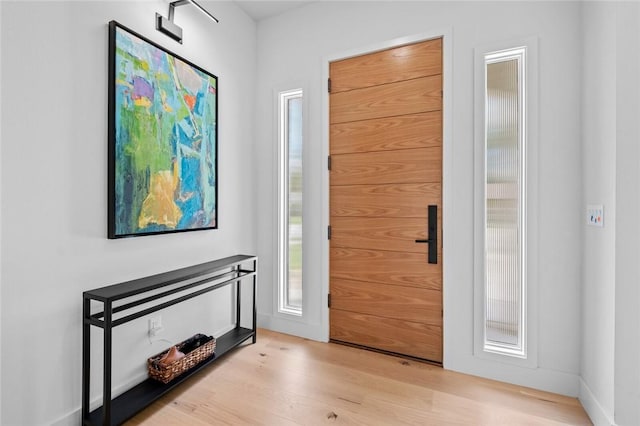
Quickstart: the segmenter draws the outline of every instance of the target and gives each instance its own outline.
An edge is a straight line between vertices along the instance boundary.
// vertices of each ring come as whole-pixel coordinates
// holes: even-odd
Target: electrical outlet
[[[591,226],[604,227],[604,212],[603,205],[587,205],[586,216],[587,224]]]
[[[163,331],[162,321],[162,317],[159,315],[149,319],[149,326],[148,333],[150,337],[154,337],[155,336]]]

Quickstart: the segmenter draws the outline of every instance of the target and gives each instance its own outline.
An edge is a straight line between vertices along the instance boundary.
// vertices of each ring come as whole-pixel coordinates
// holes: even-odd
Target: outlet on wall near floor
[[[148,331],[149,337],[153,337],[162,332],[163,330],[162,321],[162,317],[158,315],[149,319],[149,327]]]
[[[587,224],[591,226],[604,227],[604,212],[603,205],[587,205],[586,214]]]

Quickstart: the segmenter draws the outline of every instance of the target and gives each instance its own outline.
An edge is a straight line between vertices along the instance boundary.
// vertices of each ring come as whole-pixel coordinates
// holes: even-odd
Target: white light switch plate
[[[587,224],[591,226],[604,227],[604,212],[603,205],[587,205],[586,216]]]

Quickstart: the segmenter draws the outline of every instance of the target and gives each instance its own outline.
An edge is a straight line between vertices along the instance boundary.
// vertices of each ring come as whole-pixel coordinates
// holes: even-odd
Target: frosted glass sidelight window
[[[278,249],[278,312],[296,315],[302,315],[302,252],[303,242],[302,227],[303,197],[303,94],[301,89],[298,89],[279,93],[279,168]]]
[[[526,358],[525,337],[525,285],[525,190],[525,167],[524,74],[525,48],[485,54],[485,259],[485,294],[484,349],[491,352],[497,352]]]

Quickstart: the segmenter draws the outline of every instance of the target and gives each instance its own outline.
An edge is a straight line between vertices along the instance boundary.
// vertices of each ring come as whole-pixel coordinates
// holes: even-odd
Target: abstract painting
[[[112,20],[109,24],[109,209],[108,238],[116,238],[217,228],[217,77],[177,55],[170,52]]]

